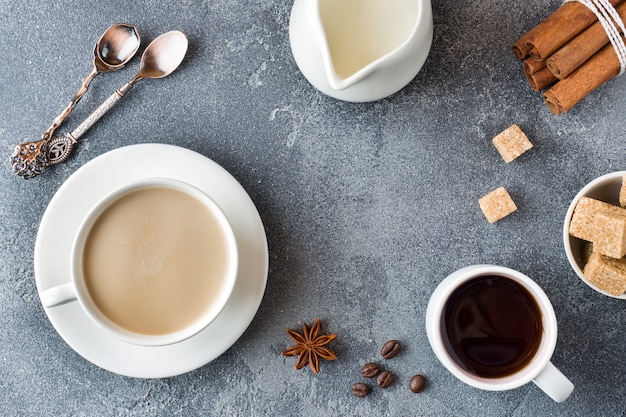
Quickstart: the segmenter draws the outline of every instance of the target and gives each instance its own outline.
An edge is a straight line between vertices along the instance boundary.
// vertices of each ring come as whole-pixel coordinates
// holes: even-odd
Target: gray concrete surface
[[[292,57],[287,36],[291,1],[163,1],[53,2],[0,0],[0,148],[7,159],[17,142],[39,138],[90,71],[93,43],[108,26],[121,20],[137,24],[144,44],[167,30],[180,29],[190,37],[190,51],[180,70],[166,79],[141,83],[85,136],[77,153],[66,163],[31,181],[15,177],[6,161],[0,171],[2,197],[0,207],[0,413],[5,416],[326,416],[330,415],[399,416],[624,416],[626,412],[626,313],[624,301],[606,298],[586,287],[569,268],[561,243],[562,221],[570,200],[583,185],[599,175],[626,168],[625,78],[613,80],[562,117],[551,115],[538,95],[528,87],[509,45],[560,5],[560,1],[433,1],[435,33],[432,51],[424,67],[412,83],[392,97],[369,104],[342,103],[319,93],[302,77]],[[72,350],[53,329],[38,299],[33,270],[33,249],[39,222],[54,192],[78,167],[99,155],[122,146],[148,142],[176,144],[200,152],[223,166],[239,180],[257,205],[267,231],[270,254],[269,283],[261,307],[246,332],[222,357],[194,371],[171,379],[145,380],[120,376],[94,366]],[[517,269],[536,279],[552,300],[559,322],[559,337],[552,361],[577,387],[566,403],[556,404],[532,384],[507,392],[483,392],[460,383],[437,361],[426,340],[424,321],[427,300],[439,281],[455,269],[477,263],[494,263]],[[279,355],[291,342],[283,331],[311,321],[321,316],[326,329],[339,335],[333,346],[340,360],[323,364],[319,375],[293,369],[294,359]],[[364,399],[353,398],[350,389],[365,362],[379,359],[379,348],[390,338],[398,338],[406,348],[386,365],[398,375],[397,383]],[[138,67],[138,58],[124,70],[99,77],[66,124],[72,129],[115,89],[131,78]],[[536,147],[507,166],[489,142],[493,136],[514,122],[524,129]],[[506,186],[520,210],[493,226],[485,222],[476,200],[498,186]],[[410,376],[422,372],[430,383],[419,396],[407,390]]]

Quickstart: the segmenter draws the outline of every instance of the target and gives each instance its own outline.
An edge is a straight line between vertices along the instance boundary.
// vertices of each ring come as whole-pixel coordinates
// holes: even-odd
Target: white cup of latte
[[[444,279],[434,291],[429,302],[426,315],[426,326],[428,339],[437,357],[454,376],[471,386],[485,390],[497,391],[513,389],[532,381],[555,401],[562,402],[572,393],[574,386],[550,361],[556,345],[557,335],[557,322],[553,307],[544,291],[530,278],[518,271],[496,265],[475,265],[460,269]]]
[[[180,342],[196,334],[208,326],[222,311],[233,291],[238,270],[238,252],[234,234],[228,219],[219,206],[204,192],[182,181],[162,178],[147,178],[132,183],[110,193],[93,207],[82,222],[74,239],[71,255],[71,281],[42,291],[40,295],[44,307],[51,308],[70,302],[78,302],[86,314],[100,327],[123,341],[143,346],[161,346]]]

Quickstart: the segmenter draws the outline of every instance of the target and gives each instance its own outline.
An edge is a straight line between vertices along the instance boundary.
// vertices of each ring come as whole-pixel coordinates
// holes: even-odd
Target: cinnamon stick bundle
[[[552,85],[543,95],[543,99],[551,112],[558,115],[568,111],[591,92],[619,74],[621,67],[620,62],[605,30],[593,12],[580,2],[569,2],[564,4],[551,15],[522,37],[511,47],[516,56],[524,60],[522,66],[525,75],[530,85],[537,92]],[[626,0],[608,0],[616,9],[621,20],[626,24]]]
[[[601,23],[597,21],[546,59],[545,63],[552,73],[559,79],[565,78],[602,48],[609,43],[609,38],[604,28]],[[626,3],[622,3],[615,9],[622,20],[626,23]]]
[[[530,55],[540,60],[544,60],[553,53],[570,40],[597,21],[596,15],[584,5],[576,1],[572,1],[564,4],[551,15],[528,32],[515,42],[512,47],[513,52],[519,59],[523,59]],[[607,0],[614,6],[623,0]]]
[[[568,111],[576,104],[592,91],[601,86],[619,73],[621,66],[618,58],[611,44],[608,44],[566,78],[558,82],[543,94],[544,100],[551,112],[557,115]]]

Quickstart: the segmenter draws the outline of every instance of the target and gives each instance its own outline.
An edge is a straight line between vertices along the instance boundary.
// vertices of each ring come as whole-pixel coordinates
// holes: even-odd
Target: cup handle
[[[69,282],[64,284],[44,290],[40,294],[40,298],[44,307],[52,307],[72,301],[77,299],[75,290],[73,282]]]
[[[574,388],[574,384],[549,361],[545,367],[533,380],[533,382],[555,401],[560,403],[566,400],[572,392]]]

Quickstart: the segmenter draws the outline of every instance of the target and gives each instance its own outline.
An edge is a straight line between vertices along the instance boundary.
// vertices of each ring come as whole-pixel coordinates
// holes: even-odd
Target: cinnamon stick
[[[533,74],[541,70],[546,67],[546,62],[542,60],[538,60],[533,57],[528,57],[523,61],[522,65],[524,72],[528,74]]]
[[[594,13],[582,4],[576,1],[566,3],[515,42],[512,47],[513,52],[519,59],[523,59],[530,55],[540,60],[544,60],[554,52],[585,29],[594,23],[597,19]],[[619,4],[622,0],[607,0],[613,5]]]
[[[568,111],[592,91],[601,86],[611,79],[618,75],[621,67],[619,60],[611,44],[604,47],[592,57],[567,77],[559,81],[552,87],[543,94],[544,100],[551,112],[557,115]]]
[[[513,44],[511,48],[516,57],[520,60],[522,60],[528,57],[530,52],[532,48],[526,41],[531,38],[530,34],[531,35],[533,30],[532,30],[521,37]]]
[[[604,28],[600,22],[596,22],[581,33],[546,59],[546,64],[552,73],[559,79],[565,78],[603,47],[609,43],[609,38]],[[622,3],[615,9],[622,20],[626,23],[626,3]]]
[[[538,92],[544,89],[552,84],[558,80],[551,71],[546,67],[545,67],[538,71],[533,73],[530,73],[526,71],[525,67],[523,67],[524,73],[531,87],[534,91]]]
[[[535,59],[534,57],[529,56],[522,62],[522,69],[527,80],[531,87],[537,92],[542,90],[554,83],[557,79],[546,67],[545,61]]]

